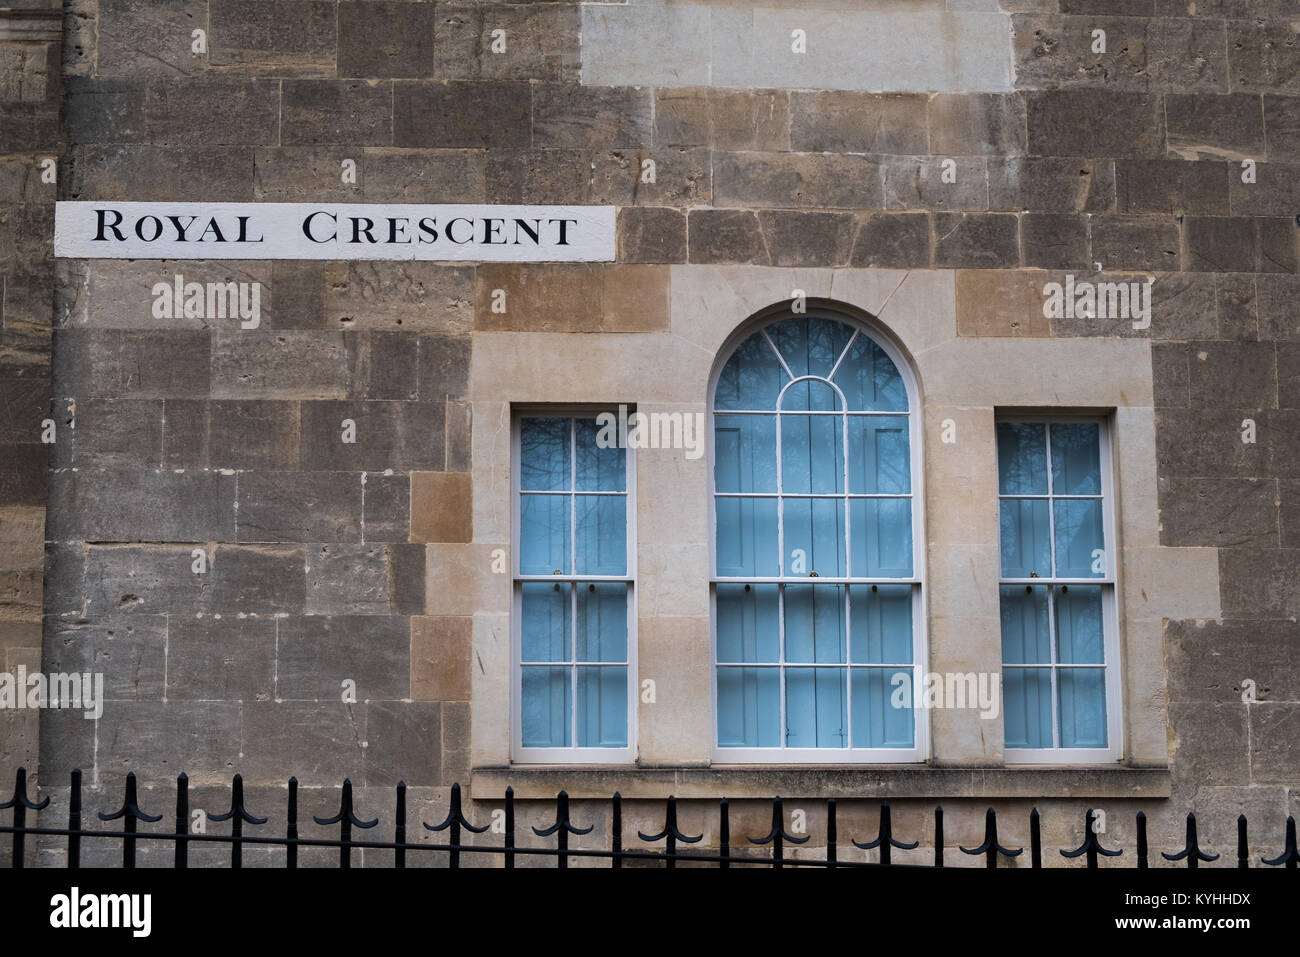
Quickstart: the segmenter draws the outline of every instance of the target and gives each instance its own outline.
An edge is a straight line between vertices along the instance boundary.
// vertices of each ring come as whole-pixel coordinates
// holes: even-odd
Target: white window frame
[[[1102,586],[1102,610],[1107,732],[1107,746],[1103,748],[1004,748],[1004,763],[1070,765],[1115,763],[1122,760],[1124,736],[1122,690],[1122,666],[1118,601],[1118,548],[1111,416],[1103,414],[1031,412],[1020,414],[1010,410],[998,410],[995,416],[995,462],[999,516],[1003,499],[1093,497],[1057,495],[1051,491],[1051,442],[1047,439],[1047,463],[1049,490],[1047,495],[1003,495],[1000,490],[1001,469],[996,446],[996,425],[1003,423],[1045,424],[1090,423],[1098,425],[1099,454],[1106,575],[1101,578],[1066,578],[1062,577],[1008,578],[1002,575],[1000,518],[998,560],[999,591],[1003,585],[1069,585]],[[1048,619],[1052,681],[1053,740],[1059,737],[1059,707],[1056,659],[1056,625],[1053,602],[1049,607]],[[1049,506],[1051,560],[1055,571],[1055,514]],[[1005,704],[1005,683],[1003,679],[1000,690]]]
[[[749,337],[782,320],[806,317],[784,307],[769,311],[734,332],[719,351],[707,390],[707,449],[709,529],[711,761],[714,765],[869,764],[923,764],[928,758],[930,743],[930,715],[921,702],[924,674],[929,660],[925,584],[924,460],[921,431],[922,404],[917,376],[901,348],[882,327],[834,306],[809,304],[814,317],[840,320],[876,343],[894,363],[903,381],[908,399],[907,413],[880,413],[884,418],[906,416],[908,423],[910,480],[912,512],[913,575],[907,578],[767,577],[718,577],[716,560],[715,393],[720,375],[737,348]],[[908,584],[912,586],[912,630],[913,644],[912,685],[914,729],[912,748],[765,748],[723,747],[719,745],[718,663],[716,585],[729,583],[822,584],[832,585]],[[782,723],[784,740],[784,601],[782,597],[780,654]],[[843,496],[846,502],[846,562],[850,545],[848,534],[848,482]],[[778,548],[784,548],[784,536],[778,509]],[[820,377],[792,377],[782,391],[797,382]],[[851,706],[846,699],[846,712],[851,736]],[[844,620],[847,634],[851,626],[847,605]],[[850,678],[854,666],[848,660],[843,666]],[[779,457],[780,430],[778,422],[776,442]],[[778,459],[778,494],[782,484]],[[835,367],[853,344],[849,342]],[[782,570],[790,557],[782,554]],[[778,417],[777,407],[768,412]],[[769,492],[753,497],[772,497]]]
[[[525,405],[511,407],[511,714],[511,760],[518,764],[627,764],[635,762],[637,753],[637,621],[635,583],[636,577],[636,477],[634,449],[624,448],[625,462],[627,515],[626,536],[627,558],[626,575],[578,575],[573,565],[569,575],[522,575],[519,566],[521,535],[520,505],[521,501],[521,424],[523,419],[536,417],[569,418],[593,417],[602,412],[618,413],[618,402],[608,405],[584,404]],[[554,582],[570,584],[578,582],[619,582],[627,584],[627,661],[627,747],[595,747],[525,748],[522,742],[522,584],[529,582]],[[578,703],[575,689],[572,695],[573,719],[576,723]],[[576,548],[576,538],[571,532],[570,548]]]

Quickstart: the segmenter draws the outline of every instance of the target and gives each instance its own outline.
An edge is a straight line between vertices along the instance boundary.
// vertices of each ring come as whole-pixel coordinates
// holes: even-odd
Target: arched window
[[[913,702],[920,680],[922,632],[917,449],[916,388],[899,351],[860,322],[827,310],[818,315],[782,317],[767,321],[737,344],[718,372],[712,393],[714,538],[713,569],[716,754],[720,761],[920,760],[924,730]]]

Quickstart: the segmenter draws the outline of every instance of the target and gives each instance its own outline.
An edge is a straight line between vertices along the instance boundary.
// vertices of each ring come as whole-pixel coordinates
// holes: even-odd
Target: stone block
[[[74,461],[78,468],[95,469],[157,468],[162,464],[163,418],[164,401],[158,400],[111,399],[89,399],[76,404],[76,429],[63,432],[66,439],[75,443]]]
[[[384,203],[480,203],[486,200],[485,173],[487,161],[483,154],[464,150],[421,150],[368,148],[359,163],[359,178],[364,178],[363,196],[367,202]],[[335,180],[339,176],[335,166]]]
[[[977,157],[946,158],[938,156],[920,157],[887,157],[882,160],[881,169],[884,185],[884,204],[886,209],[929,209],[982,211],[988,208],[987,177],[984,160]]]
[[[591,147],[611,149],[624,149],[650,146],[653,140],[652,98],[649,90],[630,87],[587,87],[574,85],[542,83],[533,87],[532,116],[533,146],[541,148],[562,148]]]
[[[1222,162],[1157,159],[1122,159],[1115,162],[1118,211],[1124,213],[1146,213],[1226,215],[1229,211],[1228,194],[1232,168]]]
[[[1046,272],[1038,270],[963,270],[956,272],[957,330],[961,336],[1026,336],[1045,337],[1051,334],[1050,321],[1044,317],[1042,287],[1048,280]]]
[[[532,145],[531,128],[532,102],[529,84],[520,82],[450,81],[446,82],[410,82],[396,84],[393,94],[394,145],[404,147],[496,149],[523,148]]]
[[[443,469],[445,462],[445,436],[444,407],[441,402],[403,402],[383,400],[344,401],[308,401],[301,404],[301,467],[314,470],[357,471],[383,471],[387,469]],[[350,420],[354,426],[354,435],[344,420]]]
[[[1032,155],[1053,156],[1070,156],[1153,157],[1163,155],[1165,144],[1164,106],[1162,97],[1140,93],[1079,89],[1027,93],[1028,152]]]
[[[407,699],[410,695],[410,627],[406,618],[395,616],[341,613],[284,618],[279,621],[276,639],[276,700],[340,701],[345,690],[354,690],[357,702]],[[346,689],[342,686],[345,681],[354,682]]]
[[[52,477],[49,534],[56,540],[80,539],[101,542],[169,541],[174,542],[232,541],[235,533],[235,475],[216,472],[132,471],[84,471],[61,471]]]
[[[169,701],[269,701],[274,696],[277,670],[277,628],[283,628],[285,623],[302,619],[285,619],[282,624],[270,618],[194,616],[177,615],[169,618],[167,630],[167,696]]]
[[[858,225],[857,218],[851,213],[773,210],[761,210],[757,215],[772,266],[841,266],[848,265]]]
[[[931,264],[931,231],[930,216],[925,213],[874,213],[862,217],[855,239],[850,263],[853,267],[924,268]]]
[[[923,154],[929,152],[925,120],[927,97],[916,94],[880,94],[849,91],[792,92],[790,106],[790,147],[796,151],[815,153]],[[759,147],[739,146],[734,149],[763,149]],[[720,149],[730,148],[720,142],[713,144]]]
[[[298,407],[294,402],[255,400],[167,400],[164,405],[165,427],[163,459],[165,467],[176,469],[288,469],[296,467],[298,460]]]
[[[375,80],[289,79],[281,82],[281,120],[279,146],[347,144],[352,147],[406,145],[395,141],[395,105],[400,99],[400,92],[409,90],[409,85]]]
[[[988,161],[989,209],[1013,211],[1032,210],[1038,212],[1103,212],[1113,210],[1115,203],[1115,170],[1113,160],[1059,157],[990,157]]]
[[[473,267],[426,262],[385,262],[354,261],[331,263],[326,267],[325,318],[331,329],[379,329],[412,333],[444,333],[467,332],[472,326]]]
[[[1276,484],[1271,480],[1216,478],[1165,478],[1159,482],[1161,537],[1162,544],[1177,546],[1200,546],[1276,548],[1279,534]]]
[[[158,146],[192,147],[197,142],[205,147],[250,145],[255,146],[278,145],[280,132],[280,83],[274,80],[205,76],[201,78],[158,79],[149,83],[145,108],[145,141]]]
[[[212,612],[227,615],[280,615],[301,613],[305,603],[304,569],[308,552],[302,545],[222,545],[217,546],[210,558],[212,585],[210,603]]]
[[[281,785],[290,776],[296,776],[302,788],[329,788],[324,794],[328,807],[316,812],[311,811],[308,794],[302,794],[307,810],[300,805],[300,821],[314,833],[318,829],[310,823],[311,814],[328,815],[337,811],[337,787],[346,778],[360,776],[366,757],[366,705],[344,703],[336,695],[320,702],[255,702],[243,706],[243,732],[240,750],[242,773],[247,784]]]
[[[362,480],[359,474],[348,472],[278,472],[258,471],[240,475],[237,541],[251,543],[306,542],[360,542],[362,538]]]
[[[689,259],[693,263],[722,264],[749,264],[770,265],[770,259],[762,238],[762,230],[756,214],[748,210],[723,210],[694,210],[689,213],[688,224]]]
[[[168,640],[168,619],[162,615],[115,615],[111,613],[90,620],[82,618],[53,618],[48,621],[49,634],[42,647],[41,668],[46,674],[78,672],[103,675],[103,697],[116,701],[161,700],[164,696]],[[192,620],[181,615],[173,623]]]
[[[469,542],[472,538],[472,512],[473,490],[468,473],[436,472],[412,472],[410,476],[411,497],[410,504],[411,519],[410,540],[414,542]]]
[[[431,5],[387,0],[341,0],[337,6],[338,50],[337,70],[340,77],[420,78],[434,76],[435,10]]]
[[[191,33],[194,29],[207,26],[208,4],[202,0],[105,0],[98,8],[95,23],[97,50],[97,69],[101,74],[127,78],[155,76],[186,76],[204,73],[207,65],[204,57],[193,52]]]
[[[1180,266],[1180,239],[1178,223],[1170,216],[1110,214],[1093,217],[1091,225],[1092,259],[1101,263],[1102,270],[1128,270],[1177,271]]]
[[[212,394],[214,398],[246,400],[255,399],[314,399],[341,398],[349,394],[350,370],[346,340],[340,333],[292,330],[278,331],[258,329],[212,336]],[[205,350],[209,339],[206,335],[203,339]]]
[[[883,197],[881,177],[876,162],[868,157],[855,155],[817,154],[716,153],[714,157],[713,193],[715,206],[738,207],[881,209]]]
[[[370,786],[391,787],[402,781],[417,787],[437,786],[441,783],[440,766],[440,749],[431,743],[441,741],[441,708],[437,703],[414,702],[380,702],[367,705],[367,745],[365,755],[366,784]]]
[[[580,11],[575,5],[497,6],[486,7],[466,5],[440,7],[436,18],[434,58],[437,76],[449,79],[481,79],[498,78],[552,80],[577,80],[580,63]],[[503,31],[504,51],[495,49],[497,29]]]
[[[1286,19],[1267,20],[1259,19],[1253,11],[1250,17],[1226,22],[1227,46],[1229,51],[1230,83],[1233,90],[1293,94],[1300,93],[1300,58],[1296,54],[1296,39],[1293,22]]]
[[[1165,109],[1168,125],[1168,152],[1183,159],[1216,159],[1233,161],[1249,158],[1261,158],[1265,151],[1264,123],[1259,96],[1239,93],[1219,95],[1169,93],[1165,98]]]
[[[935,244],[934,259],[936,267],[959,268],[1005,268],[1019,265],[1019,241],[1017,216],[989,213],[936,213],[934,217]]]
[[[209,62],[215,66],[242,67],[265,72],[296,74],[333,75],[339,51],[338,34],[338,4],[324,0],[311,0],[290,5],[268,4],[254,0],[209,0],[208,16],[211,27]]]
[[[421,399],[431,402],[448,398],[461,398],[468,394],[468,386],[471,340],[468,336],[431,335],[418,337],[418,392]]]
[[[1025,266],[1085,270],[1090,266],[1088,221],[1086,216],[1078,214],[1049,214],[1025,213],[1020,218],[1022,256]]]
[[[675,147],[664,147],[651,150],[596,152],[591,160],[590,202],[597,204],[609,204],[621,206],[691,206],[708,204],[711,199],[711,155],[707,150]]]
[[[679,263],[687,261],[687,222],[685,210],[659,207],[624,207],[617,211],[617,244],[619,261],[631,263]]]
[[[473,621],[471,617],[416,617],[411,619],[410,642],[410,697],[422,701],[469,701],[472,696]],[[461,746],[468,747],[468,740]]]
[[[210,335],[205,332],[176,331],[169,333],[135,331],[62,329],[56,331],[55,389],[59,394],[83,397],[128,398],[168,398],[206,396],[209,391],[209,363]]]

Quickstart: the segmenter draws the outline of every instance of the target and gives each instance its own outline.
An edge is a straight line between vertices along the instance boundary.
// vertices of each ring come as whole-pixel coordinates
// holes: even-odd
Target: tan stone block
[[[411,512],[411,527],[410,538],[411,542],[464,543],[471,541],[473,534],[473,487],[470,473],[450,472],[411,472],[410,476]]]
[[[1216,619],[1221,615],[1219,579],[1219,549],[1213,548],[1156,546],[1127,548],[1123,550],[1124,597],[1126,614],[1132,619],[1158,619],[1162,618],[1195,619],[1199,618]]]
[[[511,535],[511,500],[510,495],[511,457],[511,430],[510,407],[506,402],[473,402],[472,415],[472,442],[473,524],[476,541],[500,542],[509,540]]]
[[[669,329],[669,268],[661,265],[617,265],[606,269],[603,277],[600,330],[606,332],[648,332]]]
[[[426,548],[426,612],[434,616],[455,616],[497,612],[507,613],[510,606],[510,580],[508,575],[493,573],[494,552],[498,549],[505,550],[505,545],[431,544]]]
[[[0,543],[11,544],[39,544],[44,541],[45,519],[45,509],[41,507],[9,507],[0,509]]]
[[[445,617],[412,617],[411,622],[411,699],[421,701],[468,701],[471,697],[471,667],[473,651],[473,618],[468,616],[449,616]]]
[[[686,765],[707,763],[714,738],[710,703],[712,677],[710,627],[708,617],[641,617],[638,621],[637,649],[639,681],[652,680],[655,684],[655,704],[637,704],[638,758],[643,765]]]
[[[1048,280],[1048,272],[1041,270],[976,270],[956,271],[957,333],[962,336],[1013,336],[1048,337],[1051,333],[1050,322],[1043,314],[1043,286]]]
[[[508,613],[490,614],[477,612],[473,617],[473,644],[471,718],[471,767],[504,766],[510,762],[511,722],[511,619]]]
[[[971,545],[997,543],[999,535],[996,472],[996,436],[993,407],[963,408],[944,406],[925,408],[926,466],[925,484],[926,535],[930,547],[936,549],[959,544]]]
[[[602,266],[583,264],[482,265],[478,270],[475,304],[475,329],[488,331],[567,332],[594,332],[601,328],[604,277]],[[504,292],[504,311],[493,312],[494,302],[500,310]]]

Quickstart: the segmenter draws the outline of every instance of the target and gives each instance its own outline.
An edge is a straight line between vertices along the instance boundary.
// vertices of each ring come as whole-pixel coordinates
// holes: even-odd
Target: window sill
[[[734,766],[649,768],[607,765],[481,767],[471,770],[471,795],[480,800],[497,800],[510,785],[518,799],[551,799],[562,789],[573,799],[608,798],[616,789],[624,799],[662,799],[671,794],[682,799],[732,799],[781,797],[887,799],[919,798],[929,800],[1015,798],[1161,799],[1171,795],[1171,777],[1168,768],[1139,768],[1122,766],[1074,767],[1024,766],[977,768],[944,768],[921,766],[828,766],[806,767]]]

